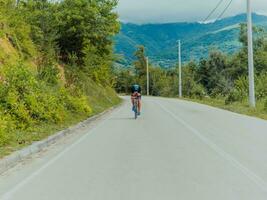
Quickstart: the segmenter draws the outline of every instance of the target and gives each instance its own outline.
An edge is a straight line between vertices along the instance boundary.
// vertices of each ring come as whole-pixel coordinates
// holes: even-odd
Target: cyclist
[[[131,94],[132,107],[133,105],[132,110],[134,110],[134,98],[138,98],[138,115],[142,114],[141,113],[141,89],[140,85],[136,84],[134,84],[133,86],[132,84],[131,90],[132,96]]]

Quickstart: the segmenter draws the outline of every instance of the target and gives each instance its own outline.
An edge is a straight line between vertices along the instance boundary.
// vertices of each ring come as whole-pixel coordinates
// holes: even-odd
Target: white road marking
[[[112,116],[110,113],[110,116],[105,119],[87,133],[74,143],[68,147],[63,151],[60,153],[55,157],[49,161],[44,165],[40,168],[25,179],[19,183],[13,188],[9,191],[4,194],[0,199],[3,200],[11,200],[12,197],[16,192],[30,181],[41,173],[52,164],[54,163],[64,155],[70,151],[72,149],[81,143],[87,137],[90,135],[89,133],[95,130],[101,126],[103,126],[105,122],[109,120]],[[116,111],[116,113],[120,111],[122,109],[123,105]]]
[[[251,180],[260,187],[260,188],[266,192],[267,192],[267,185],[265,181],[255,173],[243,165],[232,156],[226,152],[217,145],[211,141],[206,137],[203,135],[196,129],[191,126],[185,121],[184,120],[173,113],[166,108],[160,103],[155,101],[155,103],[159,105],[161,108],[184,126],[200,139],[203,142],[207,145],[213,150],[230,163],[239,170]]]

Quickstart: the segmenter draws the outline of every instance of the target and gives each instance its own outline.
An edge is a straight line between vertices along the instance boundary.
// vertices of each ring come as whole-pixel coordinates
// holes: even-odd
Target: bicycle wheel
[[[138,115],[138,114],[135,110],[135,119],[137,119]]]
[[[134,118],[137,119],[138,115],[138,109],[137,104],[137,100],[135,100],[134,103]]]

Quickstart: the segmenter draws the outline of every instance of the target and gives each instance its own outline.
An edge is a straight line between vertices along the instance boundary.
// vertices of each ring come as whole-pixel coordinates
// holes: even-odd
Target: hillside
[[[206,24],[196,23],[180,23],[158,24],[146,24],[142,25],[132,24],[127,24],[123,23],[121,31],[116,37],[116,52],[124,56],[126,60],[124,64],[130,63],[133,58],[133,54],[137,46],[141,44],[145,46],[148,54],[154,62],[162,66],[169,66],[174,64],[177,57],[176,43],[177,39],[182,39],[183,60],[187,61],[191,59],[198,59],[202,57],[206,57],[210,48],[217,48],[227,53],[232,53],[237,51],[241,45],[238,41],[239,27],[240,23],[246,22],[246,14],[242,14],[236,16],[227,18],[211,23]],[[255,25],[267,27],[267,16],[253,14],[253,20]]]
[[[10,42],[6,37],[0,37],[0,158],[33,142],[47,137],[60,130],[64,129],[106,109],[119,103],[120,99],[112,88],[103,86],[94,82],[93,80],[84,76],[78,77],[81,79],[75,88],[83,92],[83,94],[76,93],[71,89],[60,85],[67,84],[60,81],[59,85],[53,86],[38,79],[38,65],[36,65],[34,56],[27,59],[22,59],[23,54],[17,49]],[[64,70],[60,77],[66,79]]]
[[[120,99],[111,87],[114,78],[110,75],[111,67],[110,61],[113,56],[111,39],[118,30],[114,28],[118,23],[115,17],[111,20],[110,16],[117,16],[111,12],[113,5],[108,4],[111,10],[105,9],[106,13],[100,11],[103,5],[95,1],[94,3],[84,0],[81,6],[80,1],[66,0],[62,1],[58,4],[46,1],[30,1],[18,6],[14,0],[1,1],[0,12],[0,158],[35,141],[41,140],[58,131],[70,126],[119,103]],[[110,27],[102,29],[100,41],[107,40],[105,44],[100,43],[98,39],[94,40],[94,44],[89,42],[88,38],[99,37],[94,31],[88,32],[84,35],[76,32],[93,27],[96,22],[92,21],[93,26],[83,21],[92,17],[88,10],[93,6],[95,10],[95,14],[104,21],[108,17]],[[75,18],[74,24],[69,27],[70,22],[74,21],[72,12],[76,10],[80,11],[74,16],[83,15],[78,22]],[[70,43],[77,40],[82,41],[87,41],[86,46],[82,43]],[[104,48],[105,52],[97,55],[96,51],[100,51]],[[69,17],[67,22],[65,18],[67,12]],[[101,59],[101,63],[95,62]]]

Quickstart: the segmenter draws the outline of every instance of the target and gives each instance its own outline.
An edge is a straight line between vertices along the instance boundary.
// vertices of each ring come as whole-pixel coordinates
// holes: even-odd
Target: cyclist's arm
[[[142,88],[141,90],[141,86],[139,86],[138,94],[139,92],[141,95]]]

